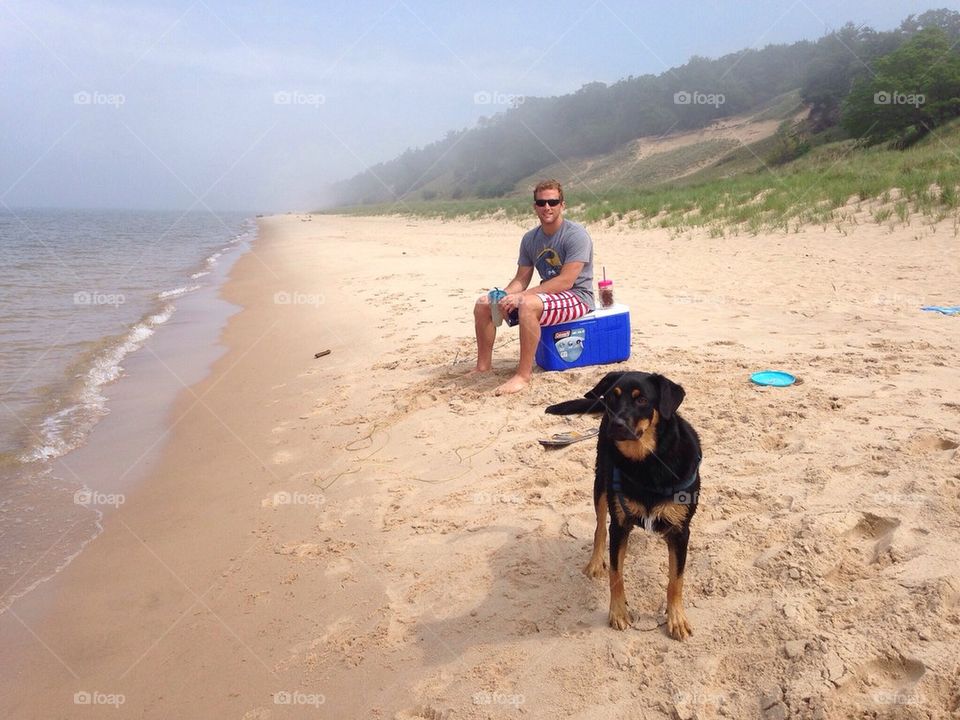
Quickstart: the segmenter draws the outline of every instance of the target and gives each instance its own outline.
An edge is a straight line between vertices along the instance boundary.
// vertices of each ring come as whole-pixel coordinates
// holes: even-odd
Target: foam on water
[[[134,325],[120,342],[109,345],[94,358],[77,393],[78,402],[59,410],[43,419],[41,426],[41,443],[26,451],[20,458],[22,462],[27,463],[49,460],[61,456],[81,443],[95,423],[97,418],[106,412],[106,399],[101,390],[103,386],[117,379],[122,373],[122,361],[129,354],[140,348],[155,331],[156,327],[168,321],[176,308],[168,302],[159,312],[150,315]]]
[[[173,299],[194,291],[200,288],[200,285],[194,285],[190,286],[186,286],[160,292],[157,297],[161,300],[166,300]]]
[[[0,611],[63,568],[100,532],[103,513],[98,507],[79,507],[73,494],[87,486],[78,478],[53,474],[64,455],[83,445],[98,422],[110,411],[105,388],[124,374],[124,363],[175,315],[177,301],[223,278],[223,272],[213,272],[220,258],[256,232],[254,223],[240,215],[214,217],[204,214],[26,210],[0,213],[0,246],[4,247],[5,259],[0,271],[0,331],[0,388],[4,397],[0,409],[0,523]]]

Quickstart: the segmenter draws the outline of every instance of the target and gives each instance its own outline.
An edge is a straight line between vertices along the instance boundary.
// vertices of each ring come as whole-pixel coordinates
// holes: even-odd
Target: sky
[[[502,1],[445,3],[408,0],[334,2],[179,0],[169,2],[0,0],[0,207],[108,208],[274,212],[316,209],[325,202],[325,187],[410,148],[422,146],[503,110],[514,97],[565,95],[592,81],[611,83],[631,75],[658,74],[695,56],[717,57],[746,48],[816,39],[848,22],[888,31],[909,15],[940,7],[958,8],[955,1],[823,0],[676,0],[669,2],[630,2],[619,0],[555,0],[543,3]]]

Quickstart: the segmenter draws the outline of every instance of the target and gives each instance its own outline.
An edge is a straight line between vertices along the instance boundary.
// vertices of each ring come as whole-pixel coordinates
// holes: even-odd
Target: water
[[[173,316],[180,301],[222,279],[216,270],[224,265],[224,253],[236,253],[253,235],[254,225],[247,215],[229,214],[112,211],[0,210],[0,217],[0,417],[0,612],[29,588],[67,564],[97,532],[102,507],[111,505],[111,497],[91,496],[91,489],[59,459],[85,443],[95,425],[110,411],[105,389],[124,373],[124,362]]]

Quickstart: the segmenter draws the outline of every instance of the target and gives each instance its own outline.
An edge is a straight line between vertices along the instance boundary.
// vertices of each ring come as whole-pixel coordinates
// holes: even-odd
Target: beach
[[[632,356],[625,364],[536,374],[525,392],[498,398],[492,391],[512,374],[519,351],[515,329],[500,329],[491,375],[467,376],[475,358],[472,307],[476,296],[511,279],[524,222],[287,214],[262,218],[252,248],[234,264],[220,295],[242,309],[228,319],[219,341],[226,348],[205,377],[181,391],[165,422],[160,455],[118,508],[104,512],[102,532],[63,571],[0,613],[0,716],[14,718],[330,718],[471,719],[520,715],[536,718],[947,718],[960,713],[960,373],[956,365],[960,318],[920,311],[920,306],[958,304],[954,222],[913,217],[908,226],[876,224],[865,209],[860,223],[723,237],[603,224],[592,226],[596,265],[614,279],[617,300],[631,307]],[[634,625],[621,633],[607,627],[608,582],[583,576],[593,537],[593,441],[547,451],[536,441],[553,433],[595,427],[597,418],[546,416],[544,406],[583,395],[606,371],[623,369],[660,372],[685,387],[680,413],[698,429],[704,448],[700,505],[692,524],[684,598],[694,637],[679,643],[665,634],[667,551],[659,538],[634,532],[624,574]],[[763,369],[787,370],[801,381],[788,388],[756,387],[748,376]]]

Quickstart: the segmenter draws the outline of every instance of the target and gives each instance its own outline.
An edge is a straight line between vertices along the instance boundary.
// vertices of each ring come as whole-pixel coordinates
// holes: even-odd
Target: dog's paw
[[[607,563],[602,558],[600,559],[592,558],[583,569],[583,574],[589,577],[596,579],[603,577],[606,577],[608,570]]]
[[[693,631],[681,606],[675,608],[668,608],[667,615],[667,627],[668,633],[674,640],[682,640],[692,635]]]
[[[625,605],[610,608],[608,621],[610,626],[614,629],[622,631],[631,626],[631,620],[629,611]]]

